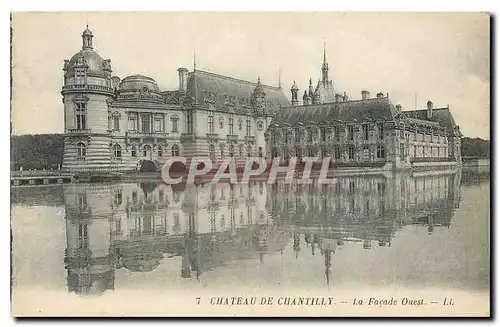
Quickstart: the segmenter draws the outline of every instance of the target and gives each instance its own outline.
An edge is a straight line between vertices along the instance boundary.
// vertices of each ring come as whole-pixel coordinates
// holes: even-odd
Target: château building
[[[447,166],[461,163],[461,134],[459,126],[455,122],[448,106],[443,108],[434,108],[432,101],[428,101],[426,109],[416,110],[403,110],[402,105],[393,105],[388,95],[380,92],[371,98],[369,90],[362,90],[360,99],[350,100],[345,91],[342,95],[336,92],[333,81],[328,78],[329,67],[324,52],[322,68],[322,78],[314,89],[310,78],[309,89],[304,91],[302,106],[298,103],[299,89],[295,81],[291,88],[291,106],[282,108],[275,113],[266,135],[268,156],[287,159],[291,157],[314,156],[321,158],[329,156],[336,167],[376,167],[385,169],[404,168],[419,166]]]
[[[153,78],[141,75],[131,75],[122,79],[112,75],[111,60],[102,58],[93,48],[93,34],[87,27],[82,35],[82,49],[69,60],[64,61],[64,83],[62,90],[64,109],[64,127],[65,135],[63,169],[73,171],[101,170],[106,171],[118,171],[135,170],[145,161],[153,162],[158,170],[169,156],[209,156],[215,161],[229,156],[239,160],[252,156],[263,156],[267,153],[264,135],[274,113],[281,107],[287,107],[291,104],[279,87],[263,85],[259,78],[255,83],[195,69],[189,72],[186,68],[178,68],[179,87],[175,90],[161,90]]]

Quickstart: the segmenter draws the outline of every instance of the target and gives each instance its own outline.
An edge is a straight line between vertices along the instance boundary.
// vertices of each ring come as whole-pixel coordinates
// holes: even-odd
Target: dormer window
[[[75,68],[75,77],[74,84],[77,85],[85,85],[86,83],[86,73],[84,68]]]

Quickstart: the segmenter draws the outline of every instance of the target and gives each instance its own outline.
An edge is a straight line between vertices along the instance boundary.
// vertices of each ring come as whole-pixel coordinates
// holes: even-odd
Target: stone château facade
[[[179,89],[171,91],[161,91],[153,78],[140,75],[131,75],[122,79],[112,75],[111,61],[102,59],[94,50],[92,44],[93,34],[88,28],[82,33],[83,49],[64,62],[64,84],[62,90],[65,118],[65,136],[63,169],[73,171],[120,171],[135,170],[145,161],[152,161],[158,169],[169,156],[209,156],[216,161],[229,156],[241,161],[250,156],[263,156],[266,152],[264,134],[275,112],[281,107],[291,106],[280,87],[266,86],[259,81],[254,83],[195,69],[191,72],[184,68],[178,68]]]

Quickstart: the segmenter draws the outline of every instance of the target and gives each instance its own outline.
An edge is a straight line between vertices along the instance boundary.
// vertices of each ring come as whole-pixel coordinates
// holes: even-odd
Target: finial
[[[281,69],[279,66],[278,73],[278,88],[282,89],[281,88]]]
[[[260,77],[259,75],[257,84],[260,85],[261,85],[261,82]]]
[[[324,42],[324,53],[323,62],[325,65],[326,61],[326,42]]]

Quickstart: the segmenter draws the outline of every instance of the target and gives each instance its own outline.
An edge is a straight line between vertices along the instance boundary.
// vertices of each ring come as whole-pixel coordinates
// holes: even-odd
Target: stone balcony
[[[70,134],[81,135],[86,135],[91,133],[91,129],[68,129],[68,133]]]
[[[255,136],[245,136],[245,138],[244,138],[246,142],[255,142]]]
[[[152,132],[134,131],[130,131],[130,130],[126,132],[126,137],[136,138],[155,137],[164,137],[170,134],[168,132],[160,131]]]
[[[212,133],[208,133],[206,134],[207,140],[212,141],[218,141],[219,137],[219,134]]]
[[[238,140],[238,135],[227,135],[227,140],[230,142],[237,142]]]

